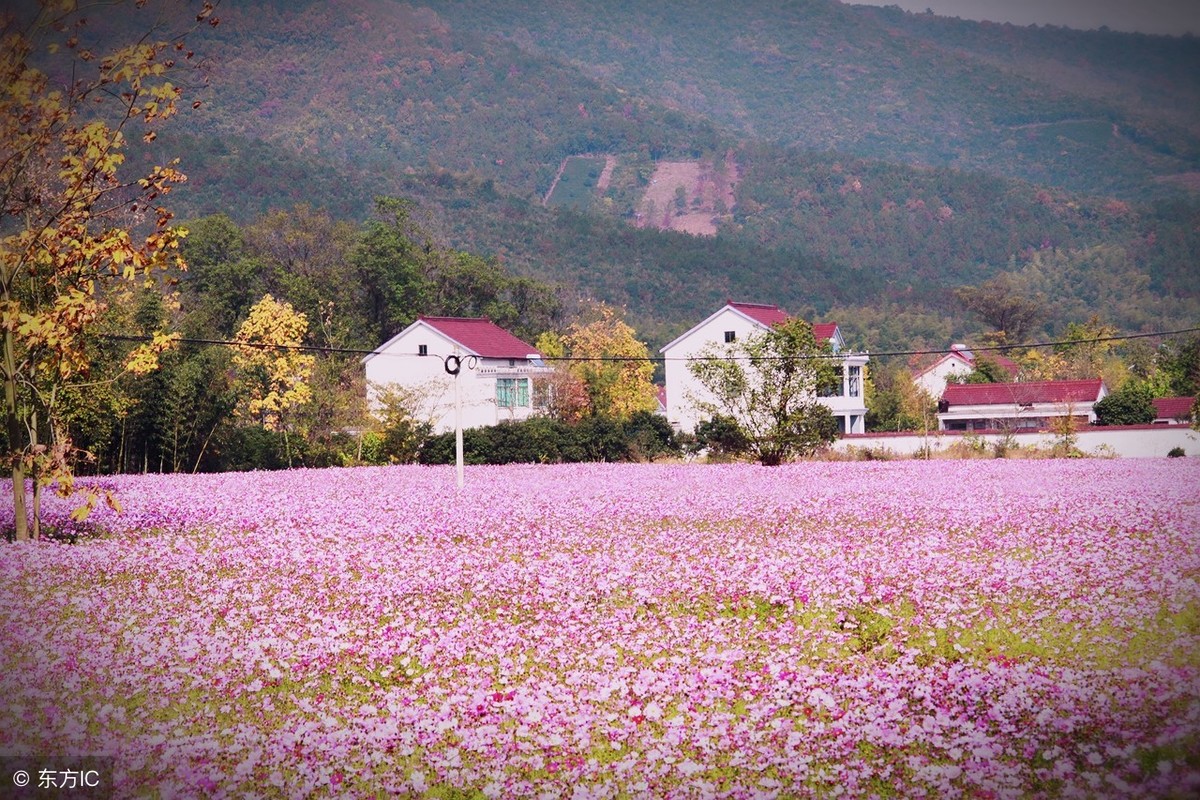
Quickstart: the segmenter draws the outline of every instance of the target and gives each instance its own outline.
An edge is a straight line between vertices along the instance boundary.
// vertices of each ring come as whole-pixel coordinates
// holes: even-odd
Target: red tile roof
[[[1008,405],[1017,404],[1094,402],[1098,399],[1102,385],[1102,379],[1085,380],[983,384],[949,384],[941,398],[951,406],[974,405]]]
[[[750,317],[761,324],[769,327],[789,319],[789,315],[778,307],[774,305],[746,303],[728,301],[727,305]],[[832,339],[838,327],[836,322],[829,323],[813,323],[814,338],[819,342]]]
[[[438,317],[420,316],[420,320],[473,353],[483,357],[524,359],[533,354],[541,355],[536,349],[485,318]]]
[[[776,305],[744,303],[729,301],[727,305],[750,317],[761,324],[769,327],[786,320],[790,317]]]
[[[1156,418],[1161,419],[1171,419],[1186,420],[1190,418],[1191,409],[1197,398],[1191,397],[1166,397],[1152,399]]]
[[[832,339],[838,327],[835,321],[830,323],[813,323],[814,338],[819,342],[827,341]]]
[[[1003,355],[998,353],[989,353],[984,356],[997,364],[1011,376],[1015,376],[1019,371],[1019,365],[1015,362]]]

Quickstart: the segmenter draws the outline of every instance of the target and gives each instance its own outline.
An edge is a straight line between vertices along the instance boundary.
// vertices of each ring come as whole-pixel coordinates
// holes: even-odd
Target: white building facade
[[[976,367],[976,355],[964,344],[953,344],[949,351],[928,367],[915,373],[913,377],[914,384],[934,399],[941,397],[952,377],[962,377],[971,373]],[[991,359],[1012,377],[1017,375],[1017,365],[1009,359],[999,354],[992,354]]]
[[[678,430],[690,433],[708,415],[699,409],[698,403],[713,402],[713,395],[689,372],[687,359],[697,357],[713,346],[731,345],[748,337],[764,333],[772,326],[788,319],[788,315],[775,305],[730,302],[660,350],[665,360],[666,413],[668,421]],[[842,433],[864,433],[866,408],[864,387],[865,367],[869,359],[868,354],[845,352],[845,344],[836,322],[814,324],[814,333],[818,341],[829,341],[833,353],[840,354],[841,388],[817,399],[832,411]]]
[[[417,417],[432,424],[435,433],[455,431],[457,407],[461,404],[462,428],[491,426],[506,420],[524,420],[537,412],[534,380],[551,372],[533,347],[486,319],[423,316],[363,359],[369,399],[377,409],[379,393],[389,386],[396,386],[417,398]],[[458,366],[458,373],[455,377],[446,369]],[[455,392],[457,379],[458,399]]]

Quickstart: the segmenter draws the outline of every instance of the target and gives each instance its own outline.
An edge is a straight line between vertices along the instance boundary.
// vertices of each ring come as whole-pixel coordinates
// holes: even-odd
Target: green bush
[[[579,444],[584,456],[581,460],[592,462],[617,462],[634,460],[627,432],[621,422],[610,417],[587,417],[576,426]]]
[[[208,460],[216,465],[215,471],[284,470],[288,465],[282,435],[255,425],[227,427],[215,438],[207,453]]]
[[[491,427],[464,430],[464,462],[472,464],[541,463],[571,463],[591,461],[611,462],[648,460],[665,455],[679,453],[679,445],[669,424],[659,415],[639,412],[626,422],[605,417],[589,417],[573,425],[542,416],[523,421],[507,421]],[[426,437],[417,459],[421,464],[449,464],[455,461],[454,433],[446,433]]]
[[[695,431],[696,440],[700,448],[707,448],[710,455],[720,457],[740,456],[748,452],[751,442],[736,420],[730,417],[718,415],[697,424]]]
[[[640,411],[634,413],[624,427],[630,441],[631,453],[636,460],[652,461],[661,456],[678,454],[681,450],[676,433],[666,418],[659,414],[647,411]]]
[[[1173,458],[1182,457],[1186,456],[1185,450],[1182,447],[1176,446],[1168,452],[1167,456]]]
[[[1098,425],[1125,425],[1148,424],[1153,422],[1155,415],[1153,404],[1153,391],[1150,386],[1132,379],[1119,390],[1106,396],[1095,404],[1094,409]]]

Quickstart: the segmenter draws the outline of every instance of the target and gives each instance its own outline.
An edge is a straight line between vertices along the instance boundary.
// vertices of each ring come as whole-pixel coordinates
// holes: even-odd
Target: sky
[[[1018,25],[1043,24],[1058,25],[1087,30],[1106,26],[1113,30],[1160,34],[1179,35],[1190,32],[1200,37],[1200,0],[842,0],[851,4],[887,6],[895,5],[909,11],[920,13],[931,10],[936,14],[966,19],[1008,22]]]

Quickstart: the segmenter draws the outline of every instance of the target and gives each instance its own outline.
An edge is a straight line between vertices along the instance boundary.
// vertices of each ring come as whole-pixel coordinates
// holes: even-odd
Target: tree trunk
[[[28,515],[26,505],[25,477],[21,457],[23,448],[18,445],[20,438],[20,422],[17,401],[16,366],[14,343],[14,333],[6,328],[3,332],[3,350],[5,401],[5,418],[8,441],[8,456],[11,460],[11,473],[13,485],[15,536],[17,541],[29,541]]]
[[[759,457],[761,466],[775,467],[782,465],[782,453],[778,450],[762,450]]]
[[[121,420],[121,434],[120,445],[117,460],[116,471],[119,475],[124,473],[127,460],[126,452],[127,448],[126,431],[127,419],[128,413],[122,415]]]
[[[196,474],[200,463],[206,450],[206,448],[220,423],[219,419],[213,426],[209,433],[204,439],[195,463],[192,469],[192,474]]]
[[[31,463],[30,475],[32,486],[32,513],[29,520],[30,538],[35,541],[40,540],[41,536],[41,487],[42,476],[38,461],[36,459]],[[39,442],[38,437],[38,422],[37,415],[35,412],[32,417],[32,423],[30,427],[30,451],[36,454]]]

